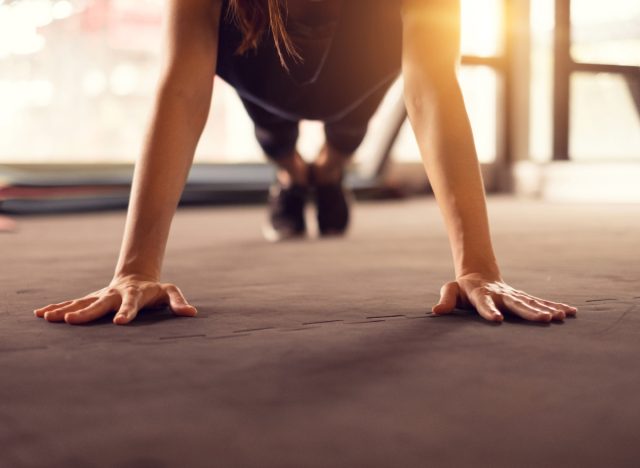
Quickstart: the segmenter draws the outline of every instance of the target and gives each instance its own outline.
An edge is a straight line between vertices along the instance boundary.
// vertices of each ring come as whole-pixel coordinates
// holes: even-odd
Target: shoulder
[[[212,21],[217,22],[221,16],[224,0],[168,0],[168,12],[170,17],[194,21]]]

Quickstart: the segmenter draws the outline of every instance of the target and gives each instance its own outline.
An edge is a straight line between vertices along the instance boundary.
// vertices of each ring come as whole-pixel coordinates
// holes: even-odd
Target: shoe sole
[[[307,232],[297,233],[292,233],[287,235],[275,229],[271,226],[265,224],[262,229],[263,236],[268,242],[275,243],[290,241],[296,241],[303,240],[307,238]]]

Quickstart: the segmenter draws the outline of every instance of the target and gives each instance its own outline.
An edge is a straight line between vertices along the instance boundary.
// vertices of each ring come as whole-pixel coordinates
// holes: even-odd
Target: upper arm
[[[454,73],[459,61],[460,51],[460,0],[403,0],[403,67],[405,74],[414,71],[418,71],[429,76]]]
[[[162,81],[163,87],[170,87],[172,91],[188,97],[210,92],[215,73],[218,48],[218,34],[222,5],[221,0],[169,0],[165,26],[165,48]]]

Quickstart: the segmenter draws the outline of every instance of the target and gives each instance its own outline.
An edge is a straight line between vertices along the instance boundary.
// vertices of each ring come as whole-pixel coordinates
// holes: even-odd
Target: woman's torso
[[[402,33],[399,0],[329,0],[322,14],[318,9],[306,18],[297,15],[297,20],[289,21],[287,28],[304,61],[297,63],[290,57],[286,58],[289,72],[281,64],[272,39],[266,35],[257,50],[239,56],[236,52],[243,36],[232,20],[224,14],[220,29],[217,74],[234,87],[243,98],[281,115],[294,119],[328,120],[347,113],[374,92],[391,83],[399,75],[401,61]],[[315,2],[320,9],[322,2]]]

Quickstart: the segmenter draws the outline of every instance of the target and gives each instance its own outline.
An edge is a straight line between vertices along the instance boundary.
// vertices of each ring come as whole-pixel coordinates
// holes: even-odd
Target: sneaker
[[[263,230],[263,234],[268,241],[275,242],[291,239],[300,238],[306,236],[305,210],[305,206],[308,196],[308,187],[300,185],[293,185],[289,187],[285,187],[277,181],[271,187],[269,193],[269,223]]]
[[[350,206],[352,197],[350,191],[343,186],[343,177],[339,182],[333,183],[315,184],[315,200],[317,212],[317,218],[319,231],[321,236],[340,236],[345,234],[349,225],[350,217]]]

